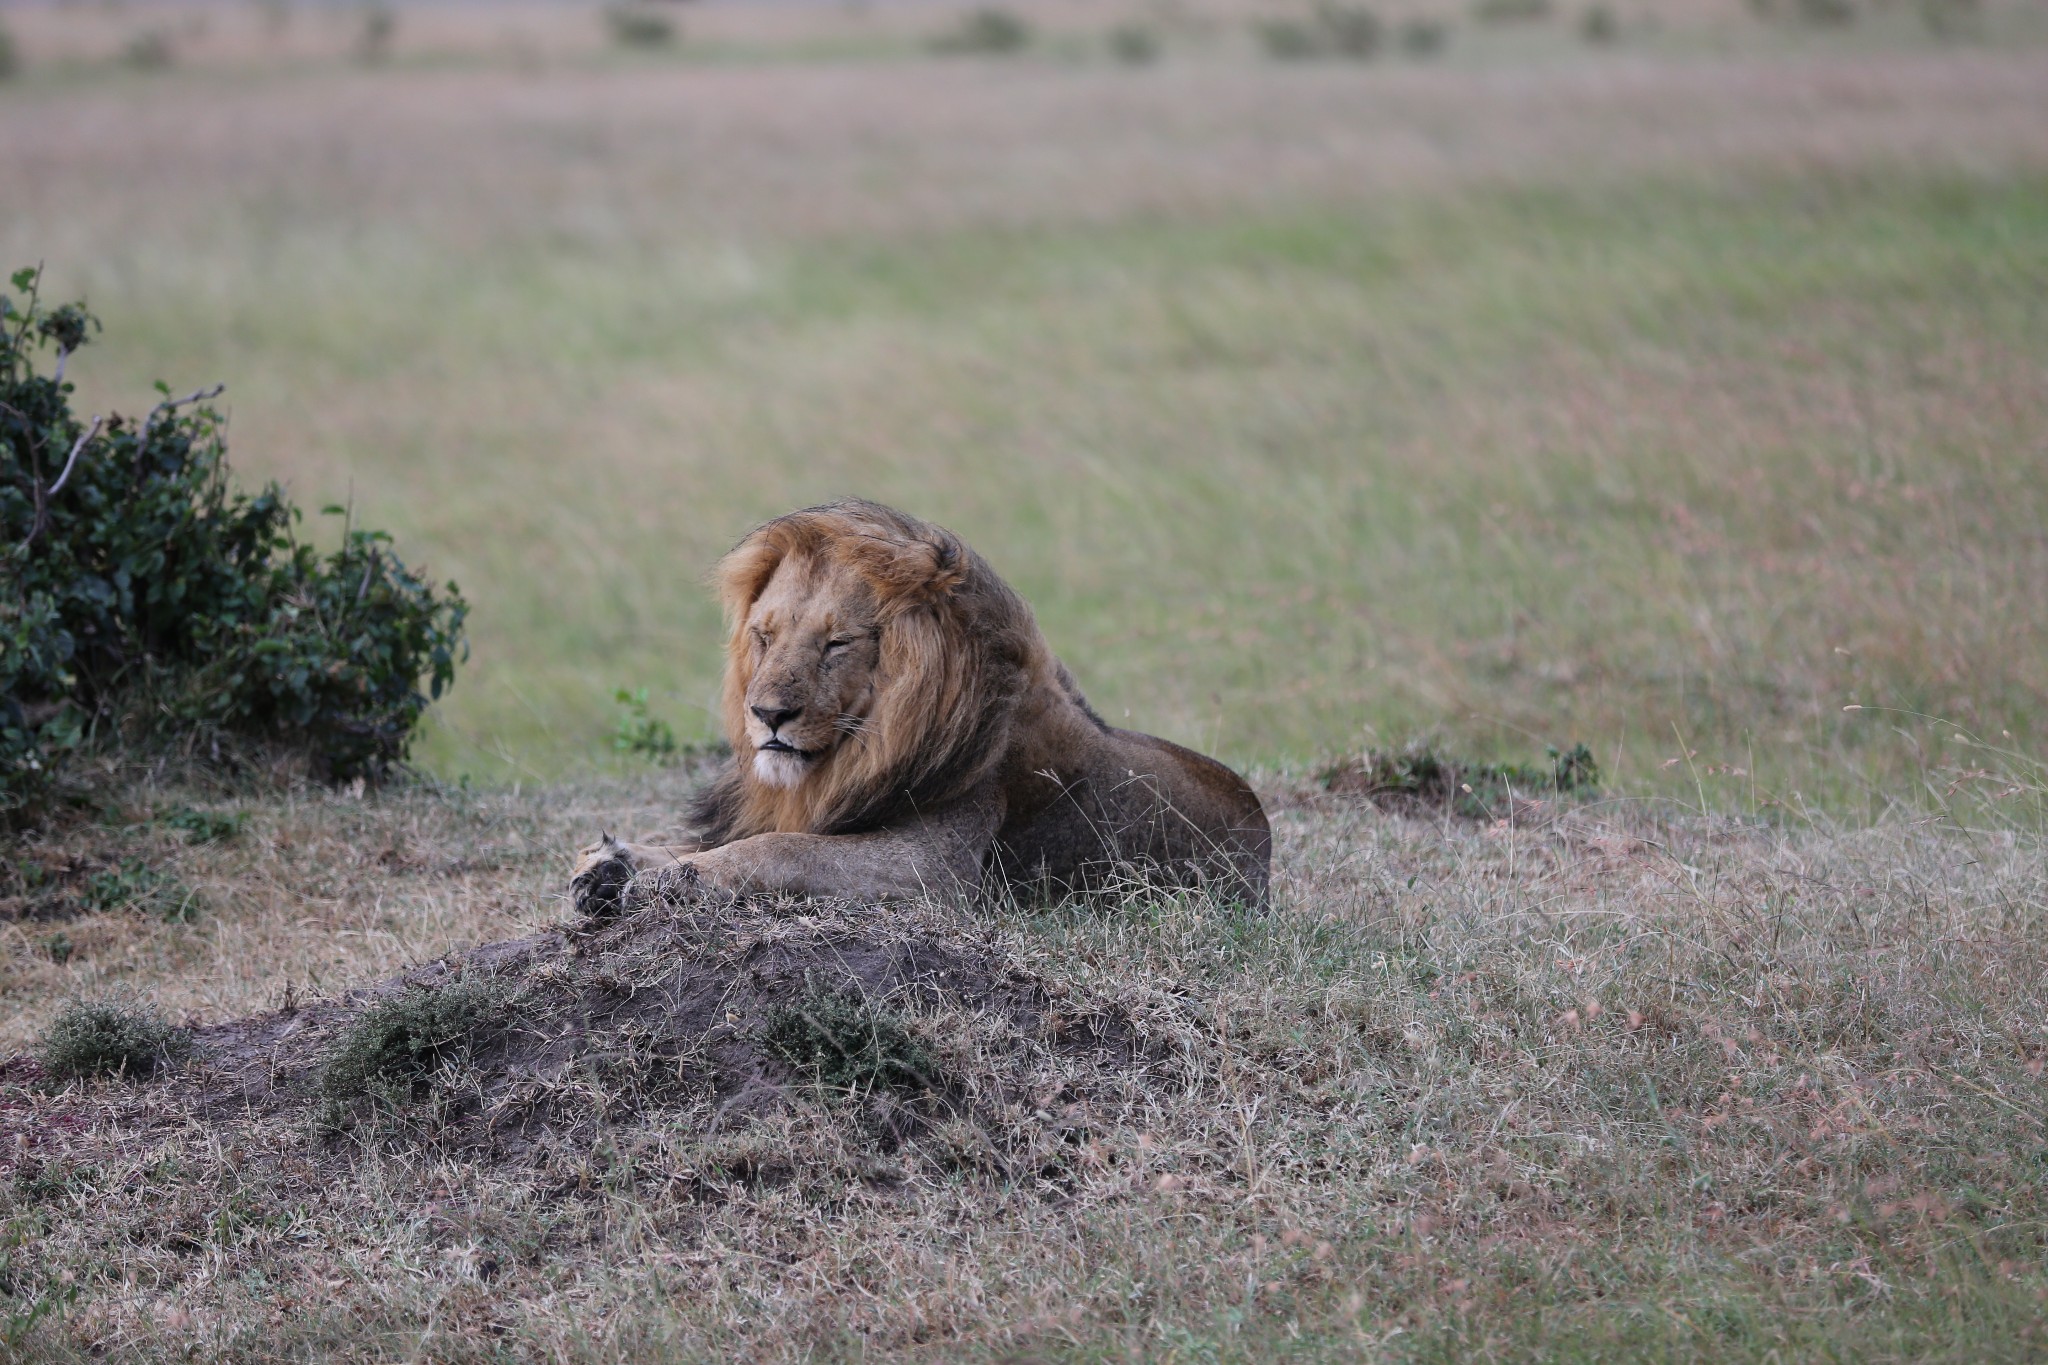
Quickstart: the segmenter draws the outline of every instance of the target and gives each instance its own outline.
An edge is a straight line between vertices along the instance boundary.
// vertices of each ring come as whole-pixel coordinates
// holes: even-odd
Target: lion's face
[[[749,676],[744,693],[744,731],[753,748],[753,772],[768,786],[794,789],[844,744],[856,743],[874,702],[880,633],[875,594],[859,574],[844,566],[803,555],[783,560],[746,614],[741,649]]]

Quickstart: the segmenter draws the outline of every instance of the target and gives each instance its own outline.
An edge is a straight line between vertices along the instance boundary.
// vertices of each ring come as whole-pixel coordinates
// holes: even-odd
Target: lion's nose
[[[749,709],[773,734],[784,724],[801,715],[801,708],[780,709],[773,706],[754,706]]]

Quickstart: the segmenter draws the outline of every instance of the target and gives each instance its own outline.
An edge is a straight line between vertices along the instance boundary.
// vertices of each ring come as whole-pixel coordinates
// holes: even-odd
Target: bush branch
[[[181,398],[164,400],[151,410],[142,427],[137,445],[138,454],[146,449],[149,433],[159,415],[174,411],[179,407],[211,399],[225,392],[225,382],[217,383],[210,388],[197,390]]]
[[[58,477],[49,488],[48,495],[54,497],[63,487],[68,480],[81,453],[90,440],[97,435],[103,425],[103,418],[96,414],[87,429],[75,442]]]

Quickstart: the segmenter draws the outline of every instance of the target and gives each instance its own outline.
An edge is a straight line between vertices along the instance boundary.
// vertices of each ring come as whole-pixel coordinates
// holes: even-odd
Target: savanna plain
[[[335,790],[286,773],[120,765],[98,801],[9,834],[1,913],[0,1354],[34,1360],[2040,1359],[2048,1356],[2048,607],[2048,12],[2035,2],[1385,6],[1367,45],[1355,10],[1216,0],[969,12],[921,3],[198,8],[132,3],[0,11],[0,265],[44,264],[47,295],[86,298],[106,330],[71,363],[85,412],[224,381],[237,476],[286,483],[324,544],[352,517],[469,598],[472,653],[397,781]],[[1099,711],[1247,770],[1274,817],[1276,896],[1266,913],[1134,885],[1111,905],[657,905],[610,926],[577,926],[562,893],[572,851],[601,829],[662,830],[705,771],[722,634],[704,572],[755,521],[847,493],[887,501],[956,529],[1020,590]],[[57,1083],[36,1059],[69,1001],[140,1000],[195,1032],[162,1075]],[[1423,750],[1465,762],[1478,790],[1403,792],[1366,779]],[[348,1087],[368,1048],[431,1036],[405,1088]],[[1542,752],[1586,745],[1598,788],[1553,789]]]

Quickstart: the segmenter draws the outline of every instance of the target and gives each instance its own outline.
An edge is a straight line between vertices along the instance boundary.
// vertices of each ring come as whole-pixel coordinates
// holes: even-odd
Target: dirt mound
[[[442,959],[370,988],[192,1032],[183,1061],[159,1080],[77,1089],[82,1118],[157,1132],[199,1119],[218,1131],[246,1128],[321,1164],[348,1163],[370,1150],[428,1149],[466,1163],[543,1169],[639,1126],[710,1141],[781,1109],[829,1115],[848,1149],[915,1155],[1008,1175],[1058,1164],[1058,1149],[1084,1142],[1104,1117],[1171,1079],[1172,1051],[1151,1040],[1129,1011],[1041,976],[961,919],[933,910],[754,899],[677,900],[656,896],[614,923],[573,925]],[[770,1181],[804,1157],[800,1150],[747,1153],[725,1172]]]

